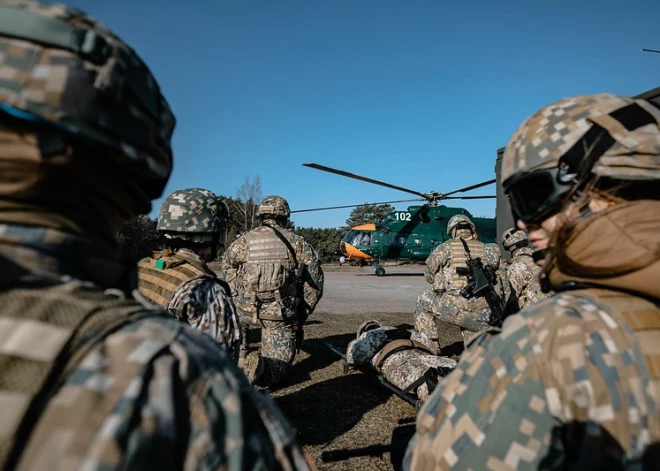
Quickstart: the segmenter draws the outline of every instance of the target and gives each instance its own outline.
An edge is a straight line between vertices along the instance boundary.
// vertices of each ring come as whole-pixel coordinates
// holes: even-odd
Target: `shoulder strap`
[[[286,237],[278,230],[275,227],[268,225],[265,226],[268,227],[273,230],[274,234],[282,241],[287,248],[288,250],[291,254],[293,260],[294,266],[298,266],[297,257],[295,251],[293,247]]]
[[[471,258],[471,255],[469,247],[465,240],[461,238],[459,238],[459,239],[463,246],[465,250],[468,260],[472,259]]]

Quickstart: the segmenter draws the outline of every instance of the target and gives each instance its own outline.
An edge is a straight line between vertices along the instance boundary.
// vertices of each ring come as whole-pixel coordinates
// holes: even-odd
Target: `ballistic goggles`
[[[605,129],[593,122],[591,127],[575,145],[562,156],[556,167],[536,170],[511,177],[505,184],[505,192],[510,200],[514,221],[520,220],[527,224],[538,224],[551,216],[560,212],[564,205],[578,197],[589,179],[589,175],[598,159],[614,145],[615,141]],[[610,116],[620,122],[627,130],[631,131],[645,125],[655,123],[655,118],[637,104],[632,104],[612,112]],[[585,156],[585,148],[589,150]]]
[[[536,224],[559,212],[564,204],[567,195],[576,184],[575,173],[568,173],[566,167],[559,168],[555,167],[548,169],[541,169],[527,174],[523,174],[513,178],[509,185],[508,194],[513,215],[514,221],[520,220],[527,224]]]

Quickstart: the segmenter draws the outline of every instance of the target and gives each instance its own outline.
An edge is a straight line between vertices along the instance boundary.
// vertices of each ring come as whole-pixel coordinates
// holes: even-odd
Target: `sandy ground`
[[[272,392],[272,396],[298,432],[298,439],[314,460],[319,470],[396,470],[406,444],[414,429],[415,408],[391,393],[372,378],[358,371],[344,373],[343,364],[339,358],[322,344],[321,339],[343,350],[354,337],[360,323],[369,319],[377,319],[388,325],[412,328],[412,313],[417,295],[429,286],[424,279],[422,265],[386,266],[386,276],[376,277],[370,267],[325,267],[325,293],[315,312],[308,320],[304,345],[284,380]],[[448,327],[441,340],[450,354],[460,352],[460,333],[455,329]],[[251,329],[249,336],[252,357],[258,353],[260,330]],[[394,454],[377,450],[370,456],[368,452],[374,450],[374,445],[388,445],[394,443]],[[356,456],[344,457],[337,461],[331,461],[333,452],[349,450]]]

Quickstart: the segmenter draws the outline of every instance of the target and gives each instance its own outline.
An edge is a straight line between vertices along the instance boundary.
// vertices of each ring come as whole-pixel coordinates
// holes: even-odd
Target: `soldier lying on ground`
[[[422,401],[426,400],[433,388],[429,384],[427,372],[435,369],[441,377],[447,374],[456,366],[456,361],[446,357],[438,356],[438,352],[434,344],[426,335],[382,325],[377,320],[369,320],[360,325],[357,331],[357,338],[349,343],[346,354],[346,360],[349,365],[366,365],[371,364],[377,373],[381,374],[391,383],[402,390],[410,390]]]

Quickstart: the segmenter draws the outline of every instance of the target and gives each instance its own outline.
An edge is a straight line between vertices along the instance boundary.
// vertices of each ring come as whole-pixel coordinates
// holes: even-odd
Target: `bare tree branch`
[[[260,176],[256,175],[252,181],[248,175],[246,176],[242,185],[237,190],[236,199],[239,204],[235,205],[238,212],[238,225],[246,232],[255,227],[256,212],[261,198],[261,185]]]

